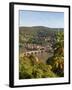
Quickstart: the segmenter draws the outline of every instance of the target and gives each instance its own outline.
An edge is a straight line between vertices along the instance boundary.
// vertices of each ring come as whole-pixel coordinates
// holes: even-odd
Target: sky
[[[23,10],[20,10],[19,13],[19,26],[29,26],[27,27],[34,26],[44,26],[54,28],[64,28],[64,13],[62,12],[55,12],[41,11],[29,11],[25,10],[27,11]]]

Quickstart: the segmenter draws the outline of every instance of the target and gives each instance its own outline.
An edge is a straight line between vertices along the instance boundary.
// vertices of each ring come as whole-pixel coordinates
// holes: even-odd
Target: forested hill
[[[41,26],[35,26],[31,27],[19,27],[19,42],[24,44],[25,43],[30,43],[39,44],[43,44],[44,42],[44,44],[48,42],[44,40],[46,39],[46,40],[50,39],[51,41],[52,43],[52,41],[55,37],[56,32],[62,32],[65,30],[62,28],[52,28]]]
[[[32,31],[36,31],[34,30],[39,31],[43,31],[41,30],[50,31],[48,30],[58,31],[56,30],[62,31],[65,29],[61,28],[53,28],[42,26],[33,26],[31,27],[19,27],[19,30],[22,30],[20,31],[25,30],[23,31],[28,30],[30,30],[30,33]]]
[[[35,39],[37,38],[37,40],[41,37],[42,38],[42,37],[51,37],[51,38],[54,38],[56,33],[56,32],[63,32],[64,30],[63,28],[49,28],[49,27],[44,27],[44,26],[33,26],[33,27],[19,27],[19,36],[20,36],[20,40],[23,41],[25,37],[26,39],[30,39],[31,38],[31,39],[34,39],[35,38]],[[38,37],[39,37],[39,38]],[[23,40],[22,40],[23,39]],[[43,39],[42,40],[43,40]]]
[[[21,46],[23,42],[23,46],[25,42],[26,43],[37,44],[43,45],[44,43],[45,45],[50,44],[48,42],[52,43],[53,41],[54,43],[54,37],[55,39],[56,32],[62,32],[65,30],[62,28],[52,28],[41,26],[35,26],[31,27],[19,27],[19,42]]]

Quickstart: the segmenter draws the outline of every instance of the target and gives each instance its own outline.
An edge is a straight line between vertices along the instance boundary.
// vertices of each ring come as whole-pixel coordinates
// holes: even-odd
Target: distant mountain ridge
[[[18,28],[21,30],[58,30],[63,31],[65,29],[63,28],[53,28],[42,26],[33,26],[29,27],[23,26],[25,27],[22,26]]]

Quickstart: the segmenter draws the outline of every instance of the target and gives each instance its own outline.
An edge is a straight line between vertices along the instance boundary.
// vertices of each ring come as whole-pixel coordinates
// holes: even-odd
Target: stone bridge
[[[35,55],[42,54],[42,53],[46,51],[44,50],[33,50],[35,51],[30,51],[24,52],[24,55],[29,55],[34,54]]]

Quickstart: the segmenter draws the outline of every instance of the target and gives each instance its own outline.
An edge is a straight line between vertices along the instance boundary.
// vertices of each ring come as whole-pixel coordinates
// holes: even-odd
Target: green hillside
[[[39,78],[49,78],[54,77],[52,78],[60,77],[64,77],[64,29],[62,28],[52,28],[41,26],[35,26],[31,27],[19,27],[19,79],[24,79]],[[33,55],[33,50],[36,53],[34,54]],[[32,51],[32,52],[30,55],[29,53]],[[27,52],[28,54],[25,53]]]

